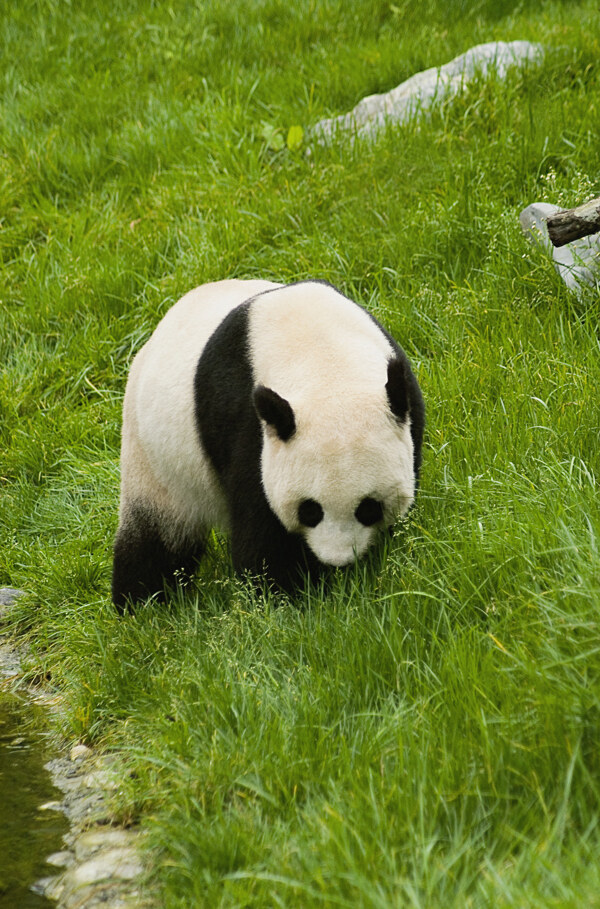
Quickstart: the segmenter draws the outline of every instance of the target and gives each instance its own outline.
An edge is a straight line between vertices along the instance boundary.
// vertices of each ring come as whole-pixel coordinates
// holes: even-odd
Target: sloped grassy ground
[[[526,244],[519,231],[518,211],[538,198],[570,206],[600,193],[600,12],[594,0],[555,2],[338,2],[97,3],[15,0],[1,14],[0,285],[0,583],[27,589],[13,629],[32,646],[31,673],[49,673],[68,704],[62,732],[122,753],[129,772],[115,804],[123,819],[139,819],[149,831],[156,869],[151,883],[163,907],[311,906],[418,907],[599,905],[600,690],[599,405],[598,293],[570,297],[546,257]],[[427,399],[428,424],[421,493],[410,518],[380,553],[337,578],[330,592],[309,591],[301,608],[255,595],[232,578],[225,541],[216,538],[192,593],[119,620],[109,604],[110,548],[116,527],[120,406],[129,362],[167,308],[192,285],[232,276],[293,280],[311,276],[328,279],[376,313],[409,352]],[[548,49],[543,65],[475,84],[418,126],[386,131],[374,144],[287,149],[288,128],[348,110],[365,94],[389,89],[416,71],[443,63],[482,40],[540,40]]]

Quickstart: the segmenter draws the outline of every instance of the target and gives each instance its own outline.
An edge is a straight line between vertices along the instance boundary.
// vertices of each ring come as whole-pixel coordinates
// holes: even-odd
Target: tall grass
[[[31,643],[30,673],[50,673],[65,702],[61,733],[119,752],[125,773],[114,811],[145,826],[155,866],[151,886],[161,906],[598,906],[600,589],[598,293],[570,296],[545,256],[521,238],[517,213],[536,198],[571,205],[599,193],[600,13],[592,0],[578,2],[310,2],[104,3],[10,2],[1,13],[0,330],[1,533],[0,582],[29,590],[16,615],[13,633]],[[108,601],[111,545],[116,526],[120,408],[129,362],[167,309],[183,292],[202,282],[232,276],[290,279],[325,277],[372,310],[410,353],[427,401],[428,423],[420,497],[404,527],[373,557],[336,577],[331,591],[307,591],[302,609],[258,595],[232,577],[226,542],[216,536],[191,592],[119,620]],[[540,40],[547,49],[542,65],[480,81],[418,123],[386,130],[376,141],[275,151],[269,137],[348,109],[367,93],[383,90],[484,40]]]

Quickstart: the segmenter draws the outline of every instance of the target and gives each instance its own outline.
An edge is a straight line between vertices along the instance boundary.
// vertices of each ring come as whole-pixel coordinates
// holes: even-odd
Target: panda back
[[[128,502],[138,499],[161,498],[159,511],[167,501],[172,511],[171,518],[195,529],[202,525],[224,523],[225,509],[214,470],[202,447],[196,424],[194,400],[194,382],[197,365],[210,338],[231,311],[253,296],[278,286],[268,281],[229,280],[201,286],[185,295],[165,315],[132,364],[125,394],[122,451],[122,500],[125,510]]]

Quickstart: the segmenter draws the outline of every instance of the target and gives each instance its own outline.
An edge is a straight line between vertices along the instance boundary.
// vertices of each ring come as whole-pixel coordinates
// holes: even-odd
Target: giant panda
[[[120,612],[193,571],[211,527],[229,532],[233,566],[237,573],[262,576],[279,590],[294,591],[307,578],[317,578],[327,566],[345,566],[366,552],[380,529],[406,513],[414,499],[420,466],[424,418],[423,396],[404,352],[371,315],[328,283],[313,280],[284,285],[262,280],[225,280],[193,289],[170,309],[132,362],[123,405],[120,515],[114,550],[112,594]]]

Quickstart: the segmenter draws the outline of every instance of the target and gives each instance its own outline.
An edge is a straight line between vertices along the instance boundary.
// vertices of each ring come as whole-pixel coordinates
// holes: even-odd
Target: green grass
[[[163,907],[346,906],[350,907],[600,906],[600,588],[599,293],[570,296],[546,256],[522,239],[517,213],[535,199],[571,206],[600,193],[600,13],[596,0],[578,2],[313,0],[309,2],[101,3],[14,0],[1,12],[0,190],[0,584],[25,588],[13,629],[31,645],[30,674],[50,673],[66,704],[60,732],[122,754],[125,782],[115,797],[116,814],[144,825],[156,867],[150,885]],[[409,352],[425,394],[428,419],[421,492],[409,519],[382,551],[337,578],[329,592],[308,591],[303,609],[258,595],[233,578],[225,541],[216,538],[191,593],[119,620],[109,602],[111,548],[117,517],[120,406],[130,360],[168,307],[193,285],[232,276],[293,280],[311,276],[328,279],[376,313]],[[267,137],[348,110],[365,94],[389,89],[418,70],[443,63],[481,41],[539,40],[548,48],[543,65],[480,81],[417,124],[384,132],[376,142],[274,151]]]

